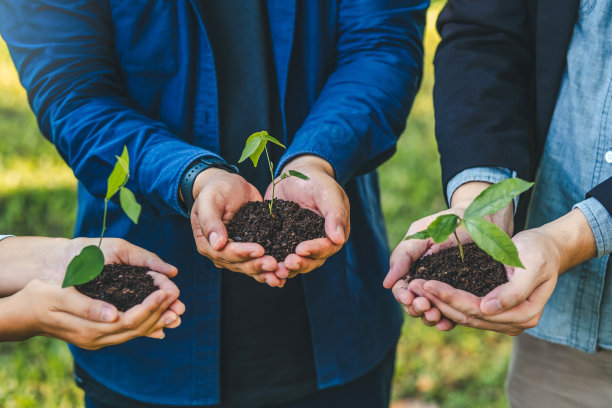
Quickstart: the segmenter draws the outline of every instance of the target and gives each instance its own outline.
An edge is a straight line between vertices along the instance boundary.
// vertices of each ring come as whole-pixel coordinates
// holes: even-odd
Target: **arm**
[[[341,186],[355,176],[372,171],[393,153],[397,139],[402,131],[420,81],[422,64],[422,39],[427,1],[419,0],[400,2],[390,1],[340,1],[338,16],[336,67],[329,77],[304,123],[295,135],[278,166],[277,175],[292,169],[302,172],[311,178],[308,182],[290,177],[278,185],[277,197],[291,200],[322,215],[325,219],[326,238],[301,243],[278,267],[277,277],[282,279],[310,271],[322,265],[326,259],[338,251],[347,240],[350,232],[350,208],[348,199]],[[265,198],[272,194],[269,188]]]
[[[339,184],[343,185],[354,176],[372,171],[394,152],[397,137],[401,134],[420,81],[422,64],[422,37],[428,1],[414,0],[401,2],[389,0],[383,1],[349,1],[340,1],[337,32],[337,54],[336,67],[329,77],[304,123],[294,136],[277,169],[279,175],[288,162],[301,155],[309,154],[321,157],[331,165],[335,177]]]
[[[181,140],[163,124],[140,113],[130,101],[115,54],[113,24],[107,2],[74,0],[68,1],[46,0],[19,1],[3,0],[0,4],[0,23],[1,33],[8,46],[43,134],[56,145],[58,151],[90,193],[102,197],[106,191],[105,179],[100,174],[110,174],[115,161],[114,156],[120,154],[123,145],[127,145],[130,155],[131,176],[128,187],[146,199],[143,203],[164,214],[184,214],[178,196],[179,179],[186,167],[198,157],[215,155],[211,152],[191,145]]]
[[[142,303],[125,312],[120,312],[111,304],[85,296],[72,287],[60,288],[68,262],[85,246],[97,243],[96,239],[73,239],[30,237],[12,237],[0,241],[0,296],[9,296],[0,299],[0,341],[22,340],[37,335],[44,335],[59,338],[89,350],[123,342],[139,336],[164,338],[163,329],[177,327],[185,307],[178,299],[179,289],[167,278],[176,274],[176,269],[149,252],[119,239],[109,238],[103,241],[102,248],[106,263],[123,263],[148,267],[158,272],[149,272],[160,289],[152,294]]]
[[[436,122],[436,133],[441,159],[443,185],[446,186],[453,177],[465,169],[484,166],[495,166],[515,170],[520,178],[530,179],[530,152],[533,134],[532,93],[531,86],[534,64],[532,35],[528,23],[527,6],[524,1],[486,0],[450,0],[439,17],[438,28],[442,39],[435,56],[435,70],[434,103]]]

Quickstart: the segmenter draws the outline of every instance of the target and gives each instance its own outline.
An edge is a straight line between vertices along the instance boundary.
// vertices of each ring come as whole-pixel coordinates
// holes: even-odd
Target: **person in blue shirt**
[[[98,244],[97,240],[92,238],[77,238],[73,239],[41,237],[17,237],[0,235],[0,341],[20,341],[35,336],[45,335],[69,342],[85,349],[93,350],[125,342],[137,337],[144,336],[154,339],[164,339],[164,328],[176,328],[181,324],[180,316],[186,308],[178,298],[179,290],[168,278],[177,275],[176,268],[164,262],[150,252],[117,238],[106,238],[101,247],[107,263],[129,263],[133,265],[145,266],[156,272],[150,272],[160,290],[152,294],[140,304],[125,312],[119,312],[114,305],[85,296],[72,287],[66,288],[61,287],[67,265],[85,246]]]
[[[592,0],[541,0],[526,2],[499,0],[450,0],[440,15],[438,26],[442,39],[436,55],[436,85],[434,91],[436,135],[441,156],[443,179],[452,212],[462,214],[475,197],[490,184],[515,175],[536,180],[531,197],[521,197],[517,210],[517,226],[528,203],[527,229],[512,237],[525,268],[507,268],[509,281],[481,299],[438,282],[413,281],[408,287],[397,279],[406,274],[412,260],[451,244],[434,245],[429,241],[402,242],[392,254],[390,272],[385,282],[411,315],[441,330],[451,329],[456,324],[516,335],[506,387],[511,407],[609,407],[612,400],[612,273],[609,260],[612,249],[612,124],[612,2]],[[491,219],[511,235],[515,226],[513,204],[494,215]],[[411,233],[424,228],[432,216],[415,222],[410,228]]]
[[[394,152],[420,81],[426,0],[367,0],[332,2],[262,0],[245,2],[183,1],[1,0],[0,5],[0,30],[16,65],[43,134],[51,140],[79,180],[79,205],[76,234],[95,235],[105,189],[104,178],[124,144],[130,151],[131,176],[128,184],[144,207],[137,227],[119,217],[119,207],[109,203],[109,233],[151,250],[182,270],[176,281],[187,308],[180,328],[166,334],[164,347],[139,340],[94,352],[72,347],[77,381],[85,390],[86,406],[338,407],[387,407],[395,349],[402,322],[401,311],[389,292],[380,286],[389,258],[375,169]],[[238,175],[234,166],[249,134],[264,129],[284,143],[288,150],[270,149],[278,172],[295,169],[309,175],[309,182],[288,178],[278,187],[277,198],[292,200],[325,216],[326,238],[305,242],[279,263],[256,244],[228,242],[225,224],[244,202],[269,197],[267,168],[240,166]]]

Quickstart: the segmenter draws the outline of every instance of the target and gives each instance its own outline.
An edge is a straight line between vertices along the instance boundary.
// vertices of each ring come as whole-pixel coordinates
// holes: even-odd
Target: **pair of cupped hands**
[[[321,266],[325,260],[340,250],[348,238],[350,231],[350,209],[348,199],[344,191],[335,179],[332,166],[325,160],[317,156],[309,155],[302,155],[288,162],[281,173],[296,170],[308,176],[310,180],[302,180],[296,177],[289,177],[276,185],[274,198],[292,201],[324,217],[326,237],[302,242],[296,247],[295,252],[279,262],[269,255],[264,255],[264,249],[260,244],[233,242],[229,240],[225,225],[230,221],[242,205],[249,201],[261,201],[272,197],[272,184],[263,197],[256,188],[239,175],[220,169],[210,168],[201,173],[196,179],[193,190],[195,200],[191,214],[191,223],[198,251],[212,261],[217,267],[250,276],[259,282],[274,287],[282,287],[288,279],[311,271]]]
[[[457,244],[456,238],[451,238],[443,243],[437,244],[430,240],[403,240],[393,252],[390,261],[390,269],[383,283],[386,288],[391,289],[396,299],[410,316],[421,319],[426,326],[434,326],[441,331],[452,330],[457,324],[478,329],[490,330],[514,336],[536,326],[540,319],[545,305],[553,292],[559,275],[568,269],[594,256],[595,248],[591,231],[586,219],[579,209],[574,209],[568,214],[541,227],[523,231],[515,235],[512,240],[517,248],[519,256],[525,268],[505,267],[509,282],[499,286],[482,298],[440,282],[416,279],[407,284],[402,278],[406,276],[411,264],[423,256],[429,255]],[[472,181],[460,187],[453,195],[450,209],[418,220],[410,226],[407,236],[425,229],[438,215],[452,213],[461,217],[474,198],[490,184]],[[514,218],[513,203],[487,218],[511,236],[514,228]],[[472,242],[469,235],[459,228],[458,237],[462,243]]]

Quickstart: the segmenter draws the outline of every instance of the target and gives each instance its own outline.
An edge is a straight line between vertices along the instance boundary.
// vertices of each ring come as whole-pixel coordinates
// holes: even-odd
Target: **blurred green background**
[[[63,162],[52,145],[41,136],[5,45],[0,38],[0,232],[21,235],[71,236],[76,213],[76,182],[71,171]],[[398,406],[467,407],[507,407],[503,386],[511,343],[510,338],[493,333],[458,328],[449,333],[441,333],[409,318],[405,324],[399,346],[393,393]],[[437,1],[429,11],[426,37],[425,77],[395,156],[380,168],[383,204],[390,242],[395,247],[412,221],[445,208],[441,191],[439,162],[434,136],[433,106],[431,97],[433,82],[432,57],[439,39],[433,25],[443,2]],[[74,384],[71,377],[71,358],[65,343],[47,338],[36,338],[20,343],[0,343],[0,408],[24,407],[67,408],[82,407],[82,393]],[[416,401],[416,405],[403,405],[403,400]]]

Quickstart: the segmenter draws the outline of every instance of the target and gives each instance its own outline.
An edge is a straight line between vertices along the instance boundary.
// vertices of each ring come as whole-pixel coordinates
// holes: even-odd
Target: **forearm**
[[[558,250],[559,262],[559,275],[573,267],[596,256],[597,250],[595,239],[589,222],[580,209],[574,209],[566,215],[540,227],[539,230],[545,234]]]
[[[71,240],[62,238],[30,237],[11,237],[0,241],[0,297],[11,295],[22,289],[30,281],[37,278],[41,279],[62,280],[66,265],[62,264],[62,259],[70,259],[65,255],[70,249]]]
[[[11,341],[19,341],[27,339],[37,334],[35,328],[33,314],[30,305],[23,303],[21,294],[18,293],[6,298],[0,298],[0,342]]]

